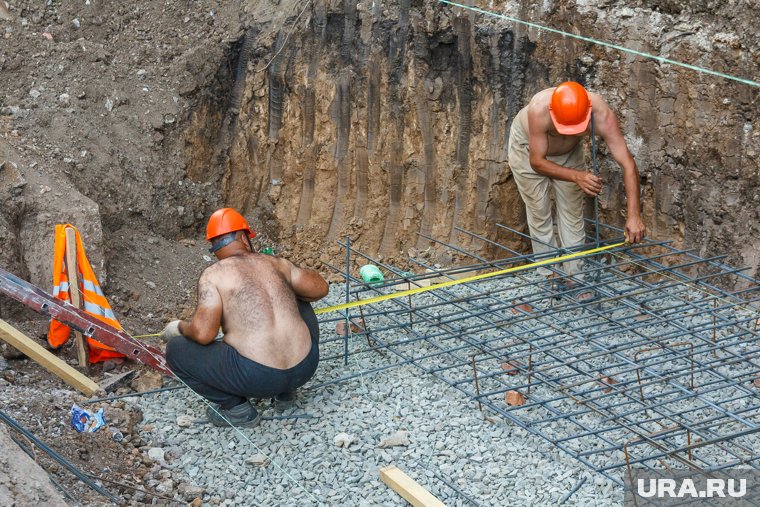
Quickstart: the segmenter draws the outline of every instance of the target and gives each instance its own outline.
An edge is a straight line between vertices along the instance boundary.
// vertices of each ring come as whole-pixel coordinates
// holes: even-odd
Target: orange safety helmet
[[[244,217],[234,209],[230,208],[221,208],[214,212],[209,219],[206,231],[206,239],[211,240],[216,237],[232,232],[239,231],[246,231],[248,238],[254,238],[255,234],[251,229]]]
[[[588,125],[590,119],[592,107],[590,98],[588,93],[583,86],[575,82],[569,81],[562,83],[556,87],[552,95],[549,109],[551,118],[556,129],[561,135],[573,135],[581,133],[585,131]]]

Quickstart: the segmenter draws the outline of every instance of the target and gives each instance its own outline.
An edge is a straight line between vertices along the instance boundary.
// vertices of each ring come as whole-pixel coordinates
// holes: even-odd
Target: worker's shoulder
[[[551,87],[535,93],[528,103],[529,110],[535,108],[548,108],[553,93],[556,87]]]
[[[240,268],[239,256],[234,256],[219,260],[208,266],[204,269],[201,275],[201,278],[212,279],[224,274],[232,270],[236,270]]]
[[[524,124],[525,128],[542,130],[546,130],[550,128],[551,121],[549,113],[549,105],[554,88],[550,88],[537,93],[529,102],[524,109],[526,110]]]
[[[588,92],[590,97],[593,108],[597,110],[602,109],[609,110],[610,106],[604,98],[604,97],[597,93],[592,92]]]
[[[221,274],[231,271],[256,269],[265,270],[276,265],[276,258],[272,256],[255,253],[248,253],[244,255],[237,255],[220,260],[205,269],[211,275]]]

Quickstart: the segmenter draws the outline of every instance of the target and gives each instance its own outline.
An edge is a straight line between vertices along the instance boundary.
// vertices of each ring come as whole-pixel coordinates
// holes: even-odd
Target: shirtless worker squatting
[[[316,317],[310,303],[322,298],[328,294],[328,284],[316,271],[297,267],[287,260],[274,256],[255,253],[250,241],[255,235],[242,215],[229,207],[214,212],[207,225],[207,238],[218,261],[205,269],[198,280],[198,303],[191,320],[174,320],[167,325],[160,335],[167,344],[166,359],[172,371],[193,390],[215,404],[206,411],[210,422],[217,426],[226,426],[228,421],[237,426],[254,427],[260,422],[261,416],[248,399],[274,398],[277,404],[290,404],[295,398],[295,391],[314,375],[319,361],[319,331]],[[223,335],[221,340],[216,339],[221,325]]]
[[[630,243],[640,242],[646,235],[646,228],[641,218],[639,195],[640,190],[638,169],[620,130],[614,113],[600,95],[589,92],[577,82],[565,82],[556,87],[538,92],[516,116],[510,129],[508,161],[519,191],[525,203],[527,219],[534,253],[538,254],[552,251],[557,245],[554,235],[554,227],[549,189],[554,189],[557,212],[557,226],[561,246],[565,248],[579,246],[585,243],[583,208],[583,195],[596,196],[602,189],[602,180],[584,168],[583,139],[594,133],[604,139],[613,158],[622,168],[627,204],[626,237]],[[566,272],[572,276],[580,273],[580,261],[566,262]],[[545,268],[538,268],[538,272],[546,276],[551,273]]]

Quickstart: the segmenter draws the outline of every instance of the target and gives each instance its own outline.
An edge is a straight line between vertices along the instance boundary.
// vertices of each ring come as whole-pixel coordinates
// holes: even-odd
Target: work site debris
[[[511,360],[503,363],[501,365],[502,370],[508,375],[516,375],[520,372],[519,369],[520,367],[525,366],[519,361],[515,360]]]
[[[104,411],[103,407],[93,413],[74,404],[71,409],[71,423],[75,430],[80,433],[84,432],[91,433],[96,431],[105,425]]]
[[[381,440],[377,446],[379,448],[384,448],[400,446],[406,446],[410,445],[409,432],[403,430],[399,430],[391,436]]]
[[[599,380],[603,385],[608,386],[602,391],[605,393],[610,393],[613,389],[612,387],[608,387],[610,386],[619,383],[612,377],[603,377]]]
[[[526,303],[522,303],[524,304],[518,304],[514,306],[510,311],[514,314],[519,314],[522,312],[529,313],[533,312],[534,308],[530,305]],[[517,303],[513,300],[513,304]]]
[[[350,328],[352,333],[359,333],[365,331],[365,324],[363,319],[359,318],[357,319],[351,319],[351,324]],[[346,336],[346,323],[345,319],[336,322],[336,334],[339,336]]]
[[[512,406],[520,406],[525,404],[525,399],[523,395],[517,391],[511,390],[506,392],[505,399],[506,403]]]
[[[268,465],[270,460],[266,455],[258,453],[248,458],[246,458],[245,463],[251,465],[259,467],[263,467]]]
[[[113,375],[105,374],[105,378],[99,384],[100,388],[107,393],[112,392],[123,385],[135,375],[136,370],[128,370],[128,371],[118,374]]]

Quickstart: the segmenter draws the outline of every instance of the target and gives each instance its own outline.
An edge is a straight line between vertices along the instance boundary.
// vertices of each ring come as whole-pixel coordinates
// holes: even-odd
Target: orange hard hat
[[[585,131],[588,125],[590,119],[592,106],[589,95],[585,88],[576,82],[569,81],[563,83],[556,87],[552,95],[549,108],[552,121],[558,133],[565,135],[572,135],[581,133]]]
[[[206,239],[210,240],[214,238],[228,233],[242,230],[246,232],[249,238],[254,238],[255,234],[251,229],[244,217],[234,209],[230,208],[221,208],[214,212],[209,219],[206,231]]]

